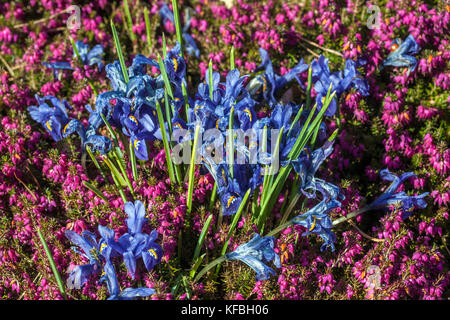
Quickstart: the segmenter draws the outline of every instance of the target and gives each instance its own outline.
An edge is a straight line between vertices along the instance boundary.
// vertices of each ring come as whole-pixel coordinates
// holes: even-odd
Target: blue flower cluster
[[[155,290],[148,288],[140,288],[136,289],[128,288],[120,292],[120,290],[112,258],[117,257],[122,258],[130,276],[134,279],[136,271],[136,264],[137,260],[142,258],[143,263],[148,271],[152,270],[155,265],[160,262],[163,253],[160,245],[155,242],[157,238],[157,234],[156,229],[149,234],[142,233],[143,224],[148,220],[145,217],[145,208],[142,202],[138,200],[133,203],[128,201],[125,205],[125,211],[129,217],[126,220],[128,231],[116,240],[114,230],[98,225],[98,231],[101,237],[98,241],[94,233],[85,231],[80,235],[70,230],[66,230],[65,235],[72,243],[79,247],[82,251],[75,247],[71,248],[90,261],[88,264],[76,266],[70,274],[67,280],[67,286],[70,290],[74,288],[79,289],[88,281],[91,275],[100,273],[103,269],[99,282],[106,281],[110,295],[110,299],[131,299],[138,296],[147,296],[153,294]]]
[[[148,160],[147,142],[162,138],[162,129],[173,133],[171,137],[182,136],[182,142],[192,140],[195,129],[199,126],[203,137],[197,151],[205,172],[209,172],[216,182],[223,215],[236,214],[246,192],[258,190],[264,182],[265,176],[277,164],[282,167],[291,166],[298,176],[298,189],[293,191],[310,199],[320,198],[319,203],[306,212],[291,219],[290,224],[303,226],[306,230],[302,235],[317,234],[324,242],[320,250],[330,248],[334,252],[335,234],[331,231],[333,223],[328,213],[340,206],[344,197],[338,187],[315,176],[321,164],[333,152],[333,141],[327,139],[325,122],[321,122],[315,143],[321,146],[314,150],[305,145],[302,151],[295,149],[298,137],[306,130],[312,110],[322,110],[328,93],[333,92],[334,96],[326,107],[325,116],[332,116],[336,113],[339,99],[346,90],[354,89],[364,96],[369,95],[369,86],[357,69],[365,64],[364,60],[346,60],[344,70],[331,72],[326,58],[321,56],[309,65],[302,60],[283,76],[277,75],[267,52],[260,48],[261,63],[253,77],[243,75],[236,69],[229,71],[223,83],[218,72],[208,72],[204,83],[200,83],[193,98],[186,94],[186,62],[182,56],[180,43],[175,45],[162,60],[163,68],[158,62],[138,54],[125,71],[118,60],[104,67],[113,89],[97,95],[95,108],[86,106],[91,113],[86,127],[78,120],[69,118],[66,110],[68,103],[51,96],[41,98],[37,95],[38,106],[28,107],[31,118],[43,125],[56,142],[75,132],[81,139],[83,151],[86,147],[104,154],[111,150],[111,140],[96,133],[105,120],[127,137],[139,160]],[[94,234],[86,231],[81,235],[67,230],[66,236],[81,248],[89,263],[75,268],[68,278],[68,288],[80,288],[92,274],[105,270],[100,281],[106,281],[112,298],[123,299],[153,294],[153,290],[146,288],[120,290],[111,260],[115,256],[121,256],[130,275],[134,278],[137,260],[141,259],[149,271],[161,260],[162,248],[155,242],[157,235],[155,230],[149,235],[142,233],[145,211],[143,204],[138,201],[125,203],[128,231],[116,241],[114,231],[102,226],[97,227],[102,239],[97,241]],[[274,260],[275,266],[280,267],[280,259],[274,251],[274,238],[255,235],[251,240],[225,256],[227,260],[241,260],[257,272],[257,280],[267,279],[275,272],[264,263]],[[398,178],[386,169],[380,172],[383,179],[393,182],[383,195],[366,207],[367,210],[383,208],[393,204],[402,207],[405,219],[414,208],[426,207],[425,194],[410,197],[404,192],[397,192],[398,187],[413,174],[408,172]],[[309,68],[316,97],[316,109],[305,108],[292,102],[280,103],[276,97],[287,83],[295,79],[305,89],[299,77]],[[415,54],[419,49],[411,35],[402,43],[394,42],[394,49],[382,65],[407,66],[414,70],[416,62],[407,54]],[[88,46],[77,41],[77,47],[83,63],[103,68],[101,47],[95,46],[90,52]],[[182,31],[188,53],[199,55],[194,41],[186,40],[189,22]],[[160,12],[163,21],[175,22],[171,11],[164,5]],[[157,107],[167,104],[163,120],[165,128],[161,128]],[[257,106],[267,106],[268,115],[263,117],[257,115]],[[148,66],[156,68],[160,74],[152,77],[147,71]],[[61,65],[52,65],[55,70],[61,69]],[[178,135],[178,130],[184,130],[185,134]],[[294,159],[292,149],[298,154]],[[270,174],[277,175],[277,169]]]

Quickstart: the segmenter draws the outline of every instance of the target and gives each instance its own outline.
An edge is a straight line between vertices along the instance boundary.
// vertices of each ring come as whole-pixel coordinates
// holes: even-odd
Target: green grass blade
[[[191,213],[192,209],[192,198],[194,183],[195,164],[197,152],[197,149],[201,126],[197,124],[196,127],[195,131],[193,147],[191,157],[191,161],[189,169],[189,182],[188,187],[187,206],[187,213]]]
[[[233,45],[230,52],[230,70],[234,70],[235,68],[235,48]]]
[[[208,82],[209,91],[209,95],[212,102],[213,99],[213,73],[212,60],[210,59],[208,67],[209,83]]]
[[[183,58],[183,48],[182,33],[180,21],[179,13],[178,9],[177,0],[172,0],[173,12],[174,16],[176,33],[177,41],[180,45],[181,51],[180,49],[180,54]]]
[[[188,96],[186,88],[184,81],[182,83],[182,92],[185,105],[185,109],[186,121],[187,123],[191,122],[189,120],[189,103]]]
[[[117,180],[122,188],[127,186],[127,184],[125,180],[117,168],[111,160],[111,159],[113,159],[108,157],[114,157],[110,155],[111,151],[107,156],[103,158],[104,161],[110,169],[110,170],[112,174]]]
[[[83,181],[83,183],[86,187],[92,191],[98,196],[106,202],[108,202],[106,196],[99,190],[93,185],[86,181]]]
[[[166,40],[165,35],[163,32],[162,38],[163,54],[163,55],[164,60],[167,56],[167,51]]]
[[[156,102],[156,106],[159,124],[160,125],[163,142],[164,147],[165,151],[166,160],[168,168],[170,180],[171,180],[171,183],[176,183],[174,172],[173,164],[171,156],[171,151],[169,145],[167,134],[164,121],[163,116],[159,102]]]
[[[116,49],[121,67],[124,78],[126,85],[129,81],[128,71],[126,67],[124,58],[122,50],[118,36],[117,31],[114,24],[112,20],[111,21],[111,27],[113,35],[113,37]]]
[[[162,59],[160,55],[158,55],[158,61],[160,69],[161,74],[162,74],[165,85],[165,87],[171,99],[175,99],[174,98],[171,85],[170,84],[163,60]]]
[[[148,48],[149,50],[148,55],[151,55],[152,51],[152,39],[151,35],[150,24],[149,13],[147,7],[145,7],[144,10],[144,15],[146,30],[147,42]]]
[[[232,106],[230,112],[229,119],[228,138],[228,145],[227,143],[228,149],[228,155],[229,167],[230,173],[232,178],[234,178],[234,135],[233,129],[234,123],[234,106]]]
[[[307,84],[306,101],[306,108],[309,109],[311,105],[311,97],[312,79],[312,67],[310,66],[308,70],[308,80]]]
[[[194,264],[190,271],[190,275],[191,279],[193,279],[204,258],[206,256],[206,252],[205,254],[203,254],[198,258],[197,259]]]
[[[207,219],[203,227],[195,249],[194,254],[192,261],[192,265],[194,265],[199,255],[203,244],[205,240],[206,235],[209,229],[213,216],[214,215],[210,214]]]
[[[217,191],[218,187],[216,182],[215,181],[214,186],[212,192],[211,198],[209,206],[209,210],[212,211],[213,208],[216,201],[217,195]]]
[[[164,96],[165,112],[168,126],[169,134],[170,138],[172,135],[172,129],[173,131],[172,124],[172,116],[171,109],[169,105],[169,101],[167,93],[167,90],[164,90]]]
[[[287,138],[289,138],[291,132],[294,127],[299,120],[304,108],[303,108],[304,106],[302,105],[293,121],[291,125],[287,134]]]
[[[138,182],[138,174],[137,167],[136,156],[133,144],[131,143],[129,143],[129,151],[131,163],[131,165],[133,176],[134,181]]]
[[[87,153],[88,153],[97,169],[101,172],[100,173],[106,182],[106,176],[103,170],[99,164],[97,160],[90,149],[90,148],[89,144],[86,148]]]
[[[129,31],[130,37],[130,38],[134,43],[137,39],[136,38],[136,36],[133,30],[133,23],[129,8],[127,0],[123,0],[123,3],[125,12],[127,19],[127,23]]]

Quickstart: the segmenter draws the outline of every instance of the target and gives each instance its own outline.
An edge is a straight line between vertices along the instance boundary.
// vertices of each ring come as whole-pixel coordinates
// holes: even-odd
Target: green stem
[[[295,206],[301,195],[300,192],[295,192],[295,190],[291,190],[291,192],[294,191],[295,193],[295,194],[292,198],[286,211],[284,214],[280,223],[280,225],[285,223],[289,217],[290,214]]]
[[[216,259],[207,265],[198,273],[193,282],[195,283],[204,276],[207,272],[218,264],[219,264],[225,261],[226,260],[226,256],[225,255]]]
[[[100,173],[106,182],[107,180],[106,176],[103,170],[99,164],[97,160],[90,149],[90,148],[89,144],[86,148],[87,153],[88,153],[97,169],[101,172]]]
[[[171,158],[171,152],[168,141],[167,133],[165,128],[165,124],[159,102],[156,102],[156,106],[158,119],[161,130],[161,131],[165,153],[166,160],[168,168],[170,180],[171,180],[171,183],[176,183],[172,159]]]
[[[124,78],[126,85],[129,81],[128,71],[126,67],[124,58],[120,43],[118,36],[117,31],[114,24],[112,20],[111,21],[111,27],[116,48],[116,49],[121,67]]]
[[[136,36],[133,30],[133,24],[132,19],[129,8],[127,0],[123,0],[124,8],[127,19],[128,27],[130,35],[130,39],[134,42],[136,41]]]
[[[149,50],[149,53],[147,54],[151,55],[152,51],[152,42],[150,26],[150,22],[149,15],[147,7],[145,7],[144,10],[144,15],[146,30],[147,42]]]
[[[191,161],[189,169],[189,183],[188,187],[187,208],[187,213],[191,213],[192,209],[192,199],[194,183],[195,164],[197,152],[197,149],[201,126],[197,124],[196,126],[194,140],[191,158]]]
[[[229,120],[228,139],[229,137],[228,144],[229,168],[231,177],[233,180],[234,176],[234,136],[233,129],[234,123],[233,125],[234,115],[234,106],[232,106],[230,111]]]
[[[173,11],[175,23],[176,34],[177,40],[180,45],[180,56],[183,57],[183,50],[182,33],[179,15],[177,3],[177,0],[172,0]]]
[[[52,271],[56,279],[57,284],[60,292],[64,299],[67,299],[66,294],[62,280],[58,270],[55,263],[51,252],[40,230],[40,228],[37,228],[37,232],[44,249],[45,252],[49,261]]]
[[[192,261],[192,265],[194,265],[195,261],[196,261],[200,254],[201,249],[204,242],[211,223],[213,216],[214,215],[210,214],[207,219],[203,227],[195,249],[194,254]]]

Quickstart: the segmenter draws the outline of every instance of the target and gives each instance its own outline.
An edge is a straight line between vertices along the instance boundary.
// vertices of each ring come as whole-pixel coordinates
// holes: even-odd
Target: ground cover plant
[[[0,298],[7,300],[197,299],[202,300],[357,299],[449,299],[448,205],[450,200],[449,102],[449,37],[450,6],[443,1],[254,1],[232,0],[150,1],[136,0],[114,1],[18,1],[0,3],[0,168]]]

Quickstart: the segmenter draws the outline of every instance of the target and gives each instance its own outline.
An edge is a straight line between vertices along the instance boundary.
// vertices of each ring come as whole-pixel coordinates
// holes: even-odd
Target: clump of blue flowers
[[[102,273],[99,282],[106,281],[110,295],[110,299],[131,299],[135,297],[144,297],[153,294],[154,290],[146,287],[137,289],[127,288],[122,291],[120,291],[116,273],[113,262],[113,258],[121,258],[128,270],[130,276],[134,279],[137,267],[136,264],[141,258],[148,272],[152,270],[161,260],[163,252],[161,246],[155,242],[157,239],[157,233],[155,229],[149,234],[142,232],[142,228],[147,221],[145,217],[145,209],[144,205],[141,201],[137,200],[134,202],[127,202],[125,205],[125,211],[128,216],[126,222],[128,227],[128,231],[116,240],[114,230],[98,225],[99,241],[94,233],[85,231],[80,235],[70,230],[66,230],[65,235],[71,242],[80,248],[72,247],[75,252],[80,254],[87,259],[89,263],[77,266],[72,270],[67,280],[67,287],[70,289],[79,289],[90,279],[91,275]]]

